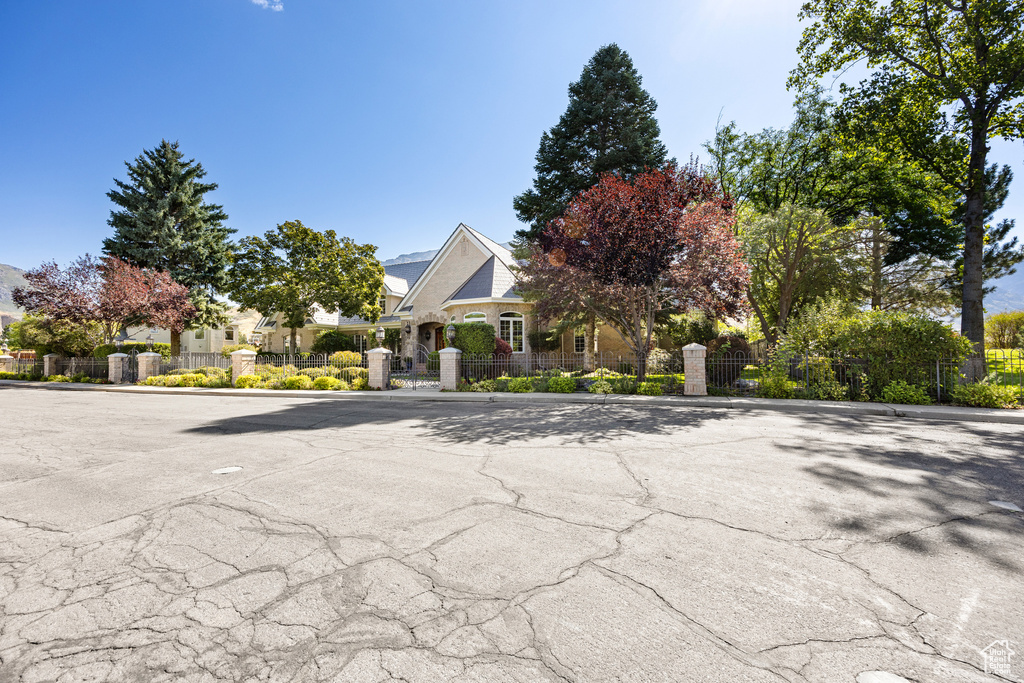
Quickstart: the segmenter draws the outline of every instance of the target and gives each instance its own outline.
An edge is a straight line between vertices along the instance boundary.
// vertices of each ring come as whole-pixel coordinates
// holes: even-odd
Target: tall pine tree
[[[214,297],[227,286],[227,273],[233,246],[228,238],[235,231],[222,225],[228,218],[221,205],[204,203],[204,194],[217,189],[217,184],[201,182],[206,173],[201,164],[192,159],[185,161],[177,143],[164,140],[154,150],[145,150],[133,163],[125,162],[128,170],[128,183],[115,179],[117,188],[106,194],[120,209],[112,210],[108,223],[115,231],[113,236],[104,240],[103,251],[134,265],[168,272],[174,280],[190,289],[192,301],[199,313],[189,322],[189,328],[216,327],[226,323],[225,306]],[[172,332],[171,349],[175,356],[180,350],[180,333]]]
[[[569,86],[569,106],[556,125],[542,136],[535,166],[536,174],[533,188],[514,198],[513,206],[520,221],[530,224],[528,229],[517,231],[519,236],[531,241],[538,239],[548,222],[562,215],[573,197],[596,184],[601,174],[611,171],[628,179],[645,170],[661,168],[666,162],[667,149],[659,139],[660,130],[654,115],[657,103],[641,86],[641,78],[628,54],[613,43],[599,49],[585,67],[579,80]]]

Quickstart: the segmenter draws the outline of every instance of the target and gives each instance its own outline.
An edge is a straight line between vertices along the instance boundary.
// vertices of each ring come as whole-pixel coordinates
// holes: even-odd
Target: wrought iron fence
[[[220,353],[186,353],[178,356],[161,358],[159,374],[166,374],[175,370],[194,370],[205,367],[213,367],[223,369],[231,368],[231,359],[225,357]]]
[[[31,377],[42,377],[44,369],[44,362],[42,358],[30,357],[26,358],[14,357],[11,371],[15,373],[27,375]]]
[[[555,353],[512,354],[505,356],[482,356],[464,355],[461,360],[461,380],[469,385],[491,381],[496,382],[525,377],[545,378],[556,377],[570,377],[576,381],[576,390],[586,390],[595,382],[604,380],[628,392],[630,381],[634,391],[638,362],[635,355],[615,353],[596,353],[590,356],[582,353]],[[684,381],[683,374],[683,357],[681,352],[658,351],[647,358],[647,380],[661,383],[664,393],[682,393]]]
[[[83,378],[107,380],[109,376],[109,362],[106,358],[80,357],[60,358],[57,367],[59,374],[74,378]]]
[[[331,354],[261,354],[256,357],[255,372],[263,381],[282,380],[298,375],[305,375],[313,379],[323,376],[337,377],[351,383],[360,377],[364,378],[368,376],[366,355],[362,354],[358,361],[350,357],[343,359],[339,357],[332,358]]]

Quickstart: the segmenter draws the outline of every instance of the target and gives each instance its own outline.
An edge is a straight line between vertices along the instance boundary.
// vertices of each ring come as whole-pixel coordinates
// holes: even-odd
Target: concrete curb
[[[723,409],[858,416],[875,416],[931,420],[981,422],[1024,425],[1024,410],[1008,410],[946,406],[913,406],[896,404],[766,399],[738,397],[690,396],[665,396],[661,397],[589,394],[532,394],[457,392],[441,392],[434,390],[407,390],[355,392],[298,391],[255,389],[238,389],[172,388],[150,386],[31,382],[12,380],[0,380],[0,387],[17,387],[47,390],[80,391],[96,391],[140,394],[294,398],[343,401],[379,401],[488,403],[626,405],[656,407]]]

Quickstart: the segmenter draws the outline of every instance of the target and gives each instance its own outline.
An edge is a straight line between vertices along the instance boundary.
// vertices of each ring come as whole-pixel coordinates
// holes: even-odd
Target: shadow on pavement
[[[349,403],[316,401],[290,405],[273,412],[220,419],[185,431],[202,435],[264,433],[343,428],[362,425],[383,425],[404,422],[417,429],[426,431],[429,438],[450,443],[515,444],[530,440],[558,437],[578,443],[591,443],[637,435],[671,434],[698,427],[705,422],[730,419],[725,411],[619,406],[605,406],[582,404],[553,404],[532,406],[480,403]]]

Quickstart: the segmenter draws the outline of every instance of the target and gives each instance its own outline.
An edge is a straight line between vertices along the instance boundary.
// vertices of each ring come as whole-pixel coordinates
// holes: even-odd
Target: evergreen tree
[[[538,239],[549,221],[562,216],[573,197],[595,185],[603,173],[613,172],[629,180],[646,169],[661,169],[666,161],[666,148],[659,139],[660,131],[654,115],[657,103],[641,86],[641,79],[628,54],[614,44],[601,47],[586,65],[579,80],[569,86],[569,106],[556,125],[542,136],[535,166],[536,174],[533,188],[514,198],[513,205],[519,220],[529,224],[530,228],[516,232],[520,237],[532,241]]]
[[[222,206],[204,202],[204,194],[217,189],[217,184],[201,182],[206,173],[201,164],[192,159],[185,161],[177,143],[164,140],[154,150],[145,150],[133,163],[125,162],[128,172],[128,183],[115,179],[117,188],[106,194],[120,209],[112,210],[108,223],[115,231],[113,236],[104,240],[103,251],[136,266],[168,272],[175,281],[189,288],[192,302],[198,312],[185,329],[217,327],[226,323],[225,305],[215,299],[215,294],[227,286],[227,272],[233,246],[228,238],[235,231],[222,225],[227,218]],[[172,331],[171,352],[176,355],[180,350],[180,334]]]

